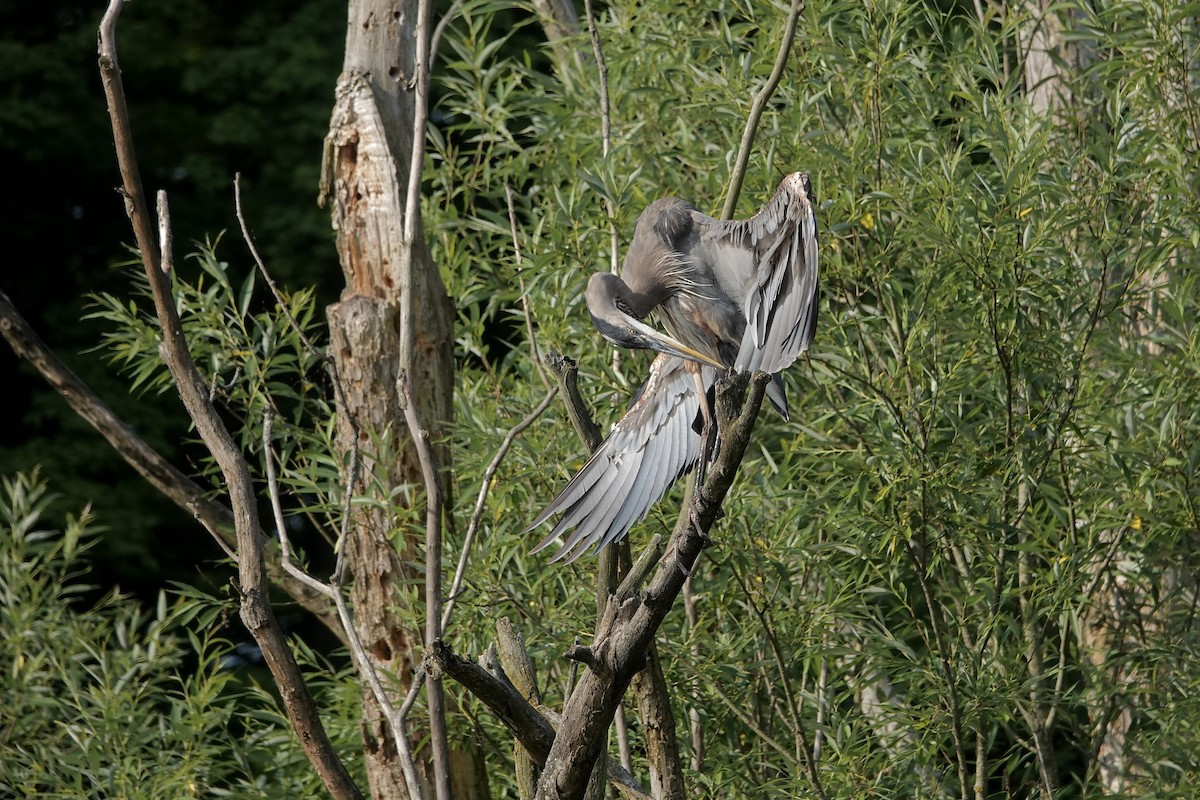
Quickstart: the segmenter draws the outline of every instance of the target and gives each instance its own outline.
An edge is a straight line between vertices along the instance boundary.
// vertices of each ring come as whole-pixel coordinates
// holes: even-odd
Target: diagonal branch
[[[493,479],[501,464],[517,437],[535,422],[548,407],[558,392],[557,387],[552,387],[540,404],[507,433],[496,453],[484,472],[480,489],[463,541],[462,550],[451,585],[441,620],[441,628],[443,632],[449,624],[455,604],[463,582],[467,561],[485,509],[486,501]]]
[[[44,343],[3,292],[0,292],[0,333],[16,355],[29,363],[66,401],[77,415],[92,426],[142,478],[179,507],[196,518],[233,561],[237,562],[234,516],[228,507],[207,497],[205,489],[176,467],[144,441],[131,426],[119,417]],[[263,556],[270,581],[283,589],[296,603],[310,612],[330,631],[344,641],[344,634],[326,598],[287,573],[277,553],[268,550]]]
[[[633,679],[633,690],[642,722],[652,795],[663,800],[680,800],[685,792],[674,719],[668,687],[655,644],[651,643],[647,653],[646,668]],[[568,409],[568,415],[587,450],[592,454],[600,444],[602,437],[579,393],[577,382],[577,363],[572,359],[551,353],[545,360],[556,378]],[[598,617],[602,618],[613,587],[602,581],[598,599]],[[624,555],[626,581],[632,575],[647,573],[652,561],[646,560],[638,572],[628,567],[629,555]],[[615,557],[616,547],[610,546],[603,549],[598,570],[601,575],[606,575],[605,553]],[[643,554],[652,553],[662,556],[657,535]],[[628,549],[628,542],[621,542],[620,547]],[[641,579],[634,578],[635,585],[640,585]]]
[[[534,706],[524,697],[498,665],[488,669],[473,661],[458,656],[444,642],[438,641],[429,649],[428,658],[435,669],[455,679],[490,709],[518,740],[526,751],[539,765],[544,763],[555,739],[555,728],[563,723],[549,708]],[[614,760],[606,757],[606,776],[625,800],[649,800],[650,796],[637,783],[635,779]]]
[[[732,219],[735,210],[747,167],[749,156],[756,134],[758,125],[766,105],[781,80],[793,42],[799,16],[804,7],[804,0],[793,0],[778,53],[772,71],[767,81],[754,96],[730,178],[730,184],[722,214],[722,219]]]
[[[722,447],[702,487],[697,491],[693,513],[676,525],[665,555],[645,592],[635,594],[633,590],[619,591],[607,611],[587,659],[590,663],[565,706],[563,724],[554,742],[538,787],[538,800],[575,799],[582,795],[593,767],[603,751],[604,737],[633,674],[643,667],[650,643],[680,592],[687,575],[708,542],[707,534],[721,512],[720,508],[741,463],[769,376],[761,373],[736,373],[718,381],[715,407]]]
[[[611,108],[607,68],[596,24],[592,0],[584,0],[585,15],[597,69],[600,93],[602,155],[607,163],[611,148]],[[619,250],[619,239],[616,224],[616,209],[612,198],[605,198],[605,207],[609,222],[610,242],[610,271],[614,274],[618,273]],[[619,350],[614,349],[614,363],[619,363]]]
[[[263,535],[257,515],[257,500],[247,463],[213,405],[184,338],[168,278],[159,268],[162,262],[137,165],[128,112],[117,58],[115,32],[124,0],[111,0],[99,30],[99,66],[109,111],[127,211],[149,282],[162,332],[160,352],[172,374],[184,406],[219,467],[228,486],[236,530],[242,620],[259,645],[281,693],[285,709],[310,762],[334,798],[357,798],[362,796],[331,744],[318,716],[317,709],[269,602],[262,543]],[[165,212],[165,194],[159,197]]]

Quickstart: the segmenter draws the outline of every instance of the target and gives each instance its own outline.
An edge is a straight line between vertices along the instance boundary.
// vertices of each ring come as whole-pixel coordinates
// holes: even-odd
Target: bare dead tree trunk
[[[1022,8],[1030,17],[1022,28],[1019,43],[1023,60],[1023,71],[1026,98],[1035,111],[1042,113],[1057,110],[1069,100],[1069,91],[1060,79],[1053,56],[1062,47],[1062,31],[1056,14],[1050,7],[1048,0],[1028,0]]]
[[[345,464],[358,452],[362,484],[349,488],[381,502],[354,508],[345,543],[356,627],[376,670],[392,679],[391,690],[397,706],[412,683],[420,628],[396,614],[406,592],[418,604],[424,580],[420,516],[424,508],[414,488],[424,485],[418,455],[408,436],[397,388],[402,334],[402,264],[411,256],[413,356],[411,381],[421,391],[414,397],[417,415],[436,444],[452,413],[452,307],[426,246],[418,218],[410,253],[402,235],[411,153],[424,145],[413,137],[418,2],[414,0],[350,0],[344,64],[326,143],[321,196],[331,207],[340,260],[347,285],[339,302],[329,307],[330,349],[340,383],[338,402],[338,444]],[[390,740],[386,719],[373,693],[363,691],[364,752],[372,794],[377,798],[408,798],[399,758]],[[436,459],[444,468],[449,453],[438,446]],[[460,797],[473,797],[474,788],[464,787]]]

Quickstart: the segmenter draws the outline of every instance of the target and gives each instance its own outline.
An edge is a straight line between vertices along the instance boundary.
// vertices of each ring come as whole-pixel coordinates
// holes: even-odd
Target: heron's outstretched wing
[[[694,256],[707,260],[721,285],[742,307],[747,325],[734,366],[748,371],[759,370],[776,374],[791,365],[809,346],[815,332],[818,304],[818,264],[815,202],[808,177],[803,173],[794,173],[784,178],[770,202],[749,220],[719,221],[695,211],[692,215],[698,231]]]
[[[699,457],[702,438],[692,426],[700,410],[695,381],[680,358],[660,354],[651,364],[650,375],[626,413],[580,471],[529,527],[531,531],[559,512],[566,512],[533,553],[544,549],[572,527],[576,528],[551,560],[571,562],[587,551],[620,539],[638,522],[680,476],[691,469]],[[715,370],[705,367],[702,376],[707,387],[716,380]]]

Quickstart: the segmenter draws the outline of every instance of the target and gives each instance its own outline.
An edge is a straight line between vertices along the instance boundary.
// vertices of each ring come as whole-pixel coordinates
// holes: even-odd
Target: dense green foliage
[[[222,666],[230,644],[217,636],[225,610],[204,598],[169,600],[165,591],[151,611],[113,592],[94,604],[85,603],[89,551],[100,531],[89,511],[67,519],[61,531],[49,527],[55,499],[37,476],[19,475],[4,480],[0,496],[0,662],[0,696],[4,697],[4,722],[0,726],[0,793],[7,797],[77,798],[294,797],[319,795],[321,785],[300,753],[272,691]],[[315,685],[329,701],[354,697],[352,686],[315,671]]]
[[[748,213],[793,169],[809,170],[822,202],[824,317],[810,361],[787,376],[796,420],[786,425],[766,413],[708,566],[697,580],[699,622],[690,628],[677,610],[662,642],[680,704],[694,703],[705,726],[705,768],[688,778],[717,796],[806,796],[816,791],[802,765],[818,743],[820,779],[831,796],[927,796],[973,790],[981,762],[987,791],[1026,795],[1048,780],[1067,795],[1097,793],[1103,735],[1124,711],[1136,715],[1121,764],[1146,796],[1176,796],[1197,768],[1190,698],[1196,679],[1190,553],[1196,544],[1197,370],[1195,249],[1200,211],[1193,183],[1198,129],[1189,86],[1198,38],[1190,19],[1120,2],[1076,13],[1073,35],[1095,54],[1087,72],[1062,75],[1073,106],[1061,118],[1029,107],[1017,47],[1025,16],[978,23],[968,9],[942,11],[923,3],[808,3],[787,76],[764,119],[740,208]],[[768,71],[779,40],[783,11],[731,4],[671,5],[612,5],[601,25],[613,104],[613,152],[602,157],[595,68],[586,57],[562,63],[553,82],[516,59],[496,61],[485,10],[472,7],[445,45],[444,106],[461,127],[435,148],[429,209],[438,260],[458,298],[489,298],[495,316],[518,315],[521,286],[542,347],[578,357],[600,417],[614,419],[635,385],[646,360],[627,356],[619,370],[579,309],[588,274],[608,267],[605,198],[614,200],[622,241],[646,201],[673,192],[714,214],[719,208],[751,92]],[[554,409],[527,436],[492,488],[488,534],[472,560],[470,602],[519,617],[547,666],[551,700],[561,697],[571,671],[554,657],[574,636],[589,636],[590,563],[552,571],[528,556],[522,525],[582,461],[582,450]],[[457,472],[463,498],[473,499],[488,447],[542,396],[526,341],[463,377]],[[486,355],[484,318],[469,304],[459,324],[465,350]],[[504,219],[503,184],[518,189],[520,263]],[[451,630],[466,651],[483,646],[489,630]],[[675,508],[666,503],[632,539],[671,522]],[[1047,778],[1039,770],[1035,737],[1045,742]]]
[[[823,316],[811,357],[787,375],[793,422],[765,413],[707,560],[695,579],[697,623],[675,609],[659,637],[686,750],[685,708],[694,708],[703,729],[703,768],[686,776],[706,797],[817,797],[809,761],[830,797],[1034,796],[1096,797],[1122,776],[1140,797],[1186,797],[1199,770],[1194,560],[1200,451],[1196,262],[1200,214],[1195,179],[1200,117],[1191,87],[1200,36],[1188,12],[1123,2],[1071,7],[1069,40],[1088,53],[1088,68],[1060,75],[1069,103],[1060,114],[1031,107],[1021,63],[1023,15],[977,21],[971,8],[897,0],[865,5],[833,1],[807,4],[786,76],[764,117],[738,209],[748,215],[790,170],[808,170],[821,200]],[[599,20],[612,100],[612,151],[602,154],[597,75],[586,36],[536,54],[527,48],[537,20],[491,0],[467,0],[442,39],[424,209],[433,254],[457,306],[460,365],[453,446],[456,508],[446,558],[454,563],[487,465],[504,435],[544,397],[527,322],[542,353],[553,348],[581,360],[581,384],[604,425],[626,405],[648,361],[638,353],[615,361],[581,309],[586,277],[609,266],[609,222],[625,242],[643,205],[673,193],[714,214],[720,207],[752,92],[771,69],[786,9],[746,3],[613,3]],[[321,533],[339,529],[345,466],[332,455],[329,387],[285,317],[256,287],[248,261],[204,251],[196,281],[178,284],[190,339],[252,458],[261,463],[261,413],[273,407],[290,513],[311,515],[311,553],[325,552]],[[557,404],[524,434],[495,477],[447,638],[460,653],[479,653],[493,637],[488,618],[505,613],[526,633],[550,705],[564,698],[573,670],[558,654],[592,628],[592,560],[548,568],[523,528],[584,458]],[[137,383],[165,386],[150,326],[126,300],[102,299],[101,316],[119,323],[110,340]],[[493,793],[514,796],[506,733],[466,696],[451,735],[484,740]],[[634,547],[675,518],[669,501],[632,533]],[[311,337],[319,314],[310,292],[287,300]],[[215,681],[208,642],[199,641],[200,681]],[[161,689],[145,689],[165,703],[191,703],[189,691]],[[517,241],[510,231],[506,187],[513,191]],[[415,592],[400,611],[420,619]]]

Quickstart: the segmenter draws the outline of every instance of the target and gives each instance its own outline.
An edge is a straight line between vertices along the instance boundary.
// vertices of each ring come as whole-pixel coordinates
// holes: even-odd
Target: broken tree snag
[[[496,641],[500,663],[517,690],[535,707],[541,704],[541,695],[537,685],[534,667],[522,635],[507,617],[500,617],[496,624]],[[531,757],[517,738],[514,752],[518,792],[521,800],[528,800],[534,797],[538,773],[538,762]]]
[[[537,800],[576,800],[583,796],[592,767],[602,754],[608,728],[633,674],[644,666],[647,652],[656,632],[682,588],[688,570],[699,555],[743,457],[769,375],[736,373],[718,381],[716,389],[716,415],[722,445],[703,485],[697,492],[696,525],[685,515],[676,526],[665,555],[642,597],[618,596],[615,613],[609,614],[597,633],[593,654],[605,669],[586,669],[565,707],[562,723],[548,757],[538,787]]]
[[[655,642],[651,641],[647,654],[646,668],[636,673],[632,681],[632,687],[638,706],[645,742],[651,796],[665,800],[682,800],[686,795],[676,733],[676,727],[668,688]]]
[[[578,364],[574,359],[554,353],[548,353],[544,361],[557,380],[570,419],[580,439],[590,454],[602,443],[603,436],[593,419],[578,389]]]
[[[346,489],[372,501],[354,505],[344,544],[357,628],[376,670],[397,676],[392,699],[398,707],[411,683],[421,629],[403,619],[396,609],[419,602],[425,583],[424,571],[414,566],[424,561],[424,499],[416,488],[395,495],[395,488],[424,485],[418,455],[409,438],[395,385],[401,366],[402,331],[413,330],[410,378],[419,391],[413,398],[416,414],[430,434],[438,464],[449,465],[449,449],[440,444],[452,409],[452,309],[439,273],[432,262],[419,225],[411,246],[404,241],[405,201],[413,150],[424,146],[413,135],[417,2],[413,0],[351,0],[348,7],[346,52],[324,150],[320,200],[330,208],[345,285],[340,301],[328,308],[332,359],[337,373],[338,447],[343,464],[351,463],[350,453],[358,452],[361,482]],[[387,720],[371,692],[364,691],[363,702],[366,769],[375,798],[407,798],[399,754],[388,744]],[[424,722],[413,720],[414,742],[429,730]],[[413,320],[402,319],[404,307],[413,309]],[[420,766],[429,752],[418,753]]]

